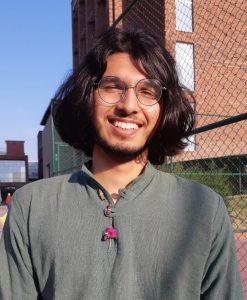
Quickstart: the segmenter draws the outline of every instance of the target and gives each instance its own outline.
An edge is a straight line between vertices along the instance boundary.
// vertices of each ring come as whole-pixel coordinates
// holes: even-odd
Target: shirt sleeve
[[[235,242],[231,226],[230,219],[223,200],[220,197],[219,205],[214,220],[212,228],[212,237],[210,242],[211,244],[211,249],[205,268],[201,291],[201,300],[244,300],[243,292],[238,263],[236,257]]]
[[[11,300],[23,299],[28,300],[39,299],[37,288],[34,278],[34,273],[31,260],[28,238],[28,224],[27,217],[28,213],[20,205],[21,201],[18,201],[17,197],[18,193],[16,192],[13,196],[7,218],[4,226],[0,244],[0,299],[13,299]]]

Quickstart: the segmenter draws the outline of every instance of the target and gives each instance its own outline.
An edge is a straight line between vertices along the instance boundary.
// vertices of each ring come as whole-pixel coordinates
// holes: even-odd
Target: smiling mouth
[[[127,130],[134,130],[139,128],[139,126],[137,124],[133,123],[125,122],[115,121],[111,123],[116,127]]]

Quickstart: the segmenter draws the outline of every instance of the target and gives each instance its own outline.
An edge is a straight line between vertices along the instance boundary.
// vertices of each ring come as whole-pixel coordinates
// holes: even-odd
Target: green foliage
[[[240,199],[237,204],[240,209],[242,210],[246,210],[247,212],[247,197],[243,197],[245,196],[241,197],[240,198]]]

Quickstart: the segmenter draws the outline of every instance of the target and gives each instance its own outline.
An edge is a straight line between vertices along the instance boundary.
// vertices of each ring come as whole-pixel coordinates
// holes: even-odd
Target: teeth
[[[134,123],[129,123],[116,121],[112,123],[114,124],[113,125],[120,128],[125,129],[137,129],[138,127],[138,125]]]

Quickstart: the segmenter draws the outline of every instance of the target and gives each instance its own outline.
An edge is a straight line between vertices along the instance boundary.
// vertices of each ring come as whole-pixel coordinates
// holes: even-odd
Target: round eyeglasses
[[[157,79],[142,79],[132,86],[127,86],[122,80],[117,77],[113,76],[107,76],[102,78],[99,82],[94,84],[97,88],[98,93],[101,100],[109,104],[114,104],[120,101],[125,95],[127,89],[132,88],[135,90],[136,97],[140,103],[146,106],[151,106],[156,104],[160,100],[163,90],[166,90]]]

